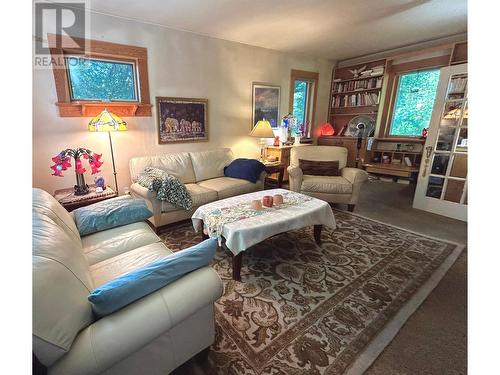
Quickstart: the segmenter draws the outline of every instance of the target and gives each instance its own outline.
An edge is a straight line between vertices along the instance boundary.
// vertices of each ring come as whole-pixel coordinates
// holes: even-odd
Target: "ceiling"
[[[338,60],[355,57],[466,32],[467,28],[467,0],[162,0],[92,0],[91,5],[92,11],[113,15],[224,39],[286,52],[303,53],[314,56]]]

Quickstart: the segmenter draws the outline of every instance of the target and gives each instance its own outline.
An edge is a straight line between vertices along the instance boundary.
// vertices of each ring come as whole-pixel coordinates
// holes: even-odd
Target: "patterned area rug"
[[[234,282],[231,277],[231,255],[220,248],[212,265],[224,282],[224,295],[215,303],[216,335],[209,357],[212,372],[218,374],[281,374],[286,375],[311,374],[343,374],[377,335],[450,255],[457,254],[457,245],[433,239],[341,211],[334,211],[338,226],[336,230],[323,229],[321,248],[315,244],[311,227],[279,235],[249,249],[243,254],[242,282]],[[165,229],[161,235],[166,245],[174,251],[188,247],[200,241],[202,236],[195,233],[189,222]]]

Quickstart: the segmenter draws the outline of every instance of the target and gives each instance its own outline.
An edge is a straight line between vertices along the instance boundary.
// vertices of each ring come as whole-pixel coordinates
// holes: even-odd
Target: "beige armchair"
[[[310,146],[308,147],[296,147],[292,148],[290,156],[290,166],[288,167],[290,190],[315,197],[331,203],[338,203],[347,204],[349,211],[353,211],[358,201],[362,184],[368,179],[368,174],[363,170],[356,168],[350,168],[346,167],[347,155],[347,149],[343,147],[329,146]],[[319,161],[339,161],[340,176],[322,176],[304,175],[302,171],[299,167],[299,159]]]

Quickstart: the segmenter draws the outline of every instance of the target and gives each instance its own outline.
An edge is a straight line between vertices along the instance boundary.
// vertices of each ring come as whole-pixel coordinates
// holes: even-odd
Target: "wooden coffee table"
[[[243,252],[266,239],[293,230],[313,226],[314,238],[317,244],[321,245],[321,233],[323,225],[335,229],[336,225],[334,215],[328,203],[324,201],[298,193],[282,189],[272,189],[246,194],[213,202],[198,208],[192,216],[193,225],[196,231],[201,231],[203,239],[210,237],[219,237],[224,244],[224,247],[232,253],[232,276],[234,280],[241,281],[241,269]],[[265,208],[261,211],[252,210],[249,205],[252,200],[260,199],[265,195],[274,195],[281,193],[284,197],[284,204],[273,208]]]

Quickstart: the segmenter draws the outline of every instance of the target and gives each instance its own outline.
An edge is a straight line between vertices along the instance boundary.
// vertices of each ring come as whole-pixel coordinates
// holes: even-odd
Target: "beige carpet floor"
[[[371,374],[466,374],[466,257],[464,253],[425,302],[408,321],[395,338],[387,347],[366,373]],[[411,209],[412,186],[378,182],[370,182],[364,190],[356,211],[360,214],[434,236],[462,243],[466,242],[466,224],[424,212]],[[175,374],[205,374],[203,366],[192,360],[177,370]]]

